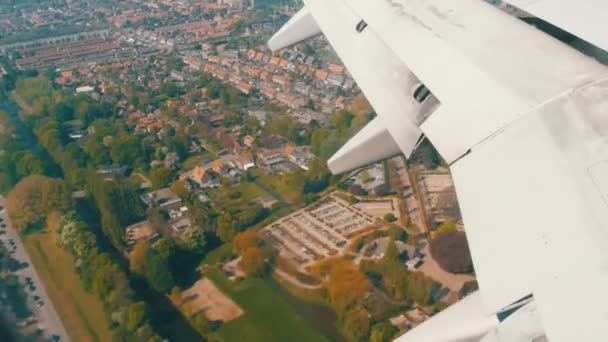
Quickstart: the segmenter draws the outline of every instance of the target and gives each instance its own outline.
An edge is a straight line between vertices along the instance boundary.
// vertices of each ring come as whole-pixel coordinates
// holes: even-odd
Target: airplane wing
[[[408,156],[419,132],[424,133],[451,167],[480,288],[480,300],[459,302],[404,336],[405,341],[446,341],[479,340],[479,328],[486,333],[483,341],[494,341],[507,334],[502,328],[519,329],[521,341],[531,336],[547,336],[551,341],[608,340],[608,297],[601,292],[608,284],[608,103],[608,69],[591,58],[480,0],[304,0],[305,9],[328,39],[376,110],[379,117],[340,150],[327,164],[333,172],[342,172],[395,153],[397,147]],[[449,331],[442,322],[462,318],[462,312],[470,312],[470,325],[478,325],[478,329],[460,324]],[[281,48],[299,41],[278,32],[269,45],[274,48]],[[513,310],[512,306],[529,308],[511,320],[487,319]],[[521,321],[525,314],[538,316],[540,323],[524,328],[511,322]],[[420,98],[420,83],[433,94],[427,98]],[[532,295],[535,309],[521,299]]]
[[[537,17],[549,22],[602,49],[608,51],[608,22],[605,18],[608,11],[608,2],[601,0],[588,0],[582,1],[560,0],[507,0],[506,2]]]

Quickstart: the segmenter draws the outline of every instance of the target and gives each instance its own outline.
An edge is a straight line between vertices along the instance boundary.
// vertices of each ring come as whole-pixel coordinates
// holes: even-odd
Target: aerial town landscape
[[[397,156],[342,175],[331,175],[326,160],[376,115],[363,94],[323,36],[274,53],[265,46],[269,38],[302,6],[298,0],[21,0],[0,2],[0,312],[6,336],[25,341],[391,341],[476,290],[477,285],[453,182],[447,165],[428,141],[423,140],[412,157]]]

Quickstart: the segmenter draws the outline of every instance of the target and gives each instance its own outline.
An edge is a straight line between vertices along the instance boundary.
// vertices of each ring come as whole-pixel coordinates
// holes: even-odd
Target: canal
[[[45,174],[51,177],[58,178],[62,177],[62,172],[58,165],[52,161],[45,150],[41,148],[36,138],[31,130],[24,122],[19,115],[19,110],[16,104],[10,100],[10,98],[2,91],[0,91],[0,110],[6,112],[15,128],[17,134],[23,141],[25,150],[31,151],[37,159],[41,161],[45,166]]]

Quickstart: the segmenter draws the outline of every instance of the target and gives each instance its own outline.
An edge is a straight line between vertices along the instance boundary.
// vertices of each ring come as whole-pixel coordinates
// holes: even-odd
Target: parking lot
[[[4,245],[11,257],[25,266],[14,273],[19,277],[28,296],[27,303],[33,315],[27,322],[36,322],[37,328],[42,330],[44,336],[55,341],[70,341],[69,337],[45,290],[35,269],[31,264],[31,260],[27,254],[19,236],[10,226],[10,221],[5,208],[5,199],[0,195],[0,243]]]
[[[313,204],[277,221],[262,229],[261,236],[279,249],[281,255],[291,261],[302,270],[313,262],[334,255],[341,254],[352,238],[369,226],[373,224],[374,220],[370,215],[332,194]]]

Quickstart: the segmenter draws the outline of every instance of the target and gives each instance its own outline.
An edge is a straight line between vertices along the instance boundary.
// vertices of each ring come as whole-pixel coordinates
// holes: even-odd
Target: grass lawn
[[[293,342],[328,341],[328,339],[315,330],[309,322],[296,313],[295,309],[276,294],[274,290],[261,279],[246,279],[237,283],[233,283],[217,270],[213,270],[207,273],[207,277],[220,289],[231,298],[244,310],[245,314],[237,319],[222,326],[216,333],[218,338],[222,341],[242,341],[255,342],[288,341]]]
[[[112,341],[112,335],[101,304],[92,294],[86,292],[79,277],[74,268],[74,259],[70,254],[56,245],[54,236],[47,231],[26,236],[23,241],[33,263],[65,327],[73,341]]]
[[[183,162],[181,169],[184,171],[188,171],[192,169],[198,165],[202,165],[205,161],[209,161],[214,159],[214,155],[208,151],[204,151],[194,156],[190,157]]]
[[[235,202],[235,204],[243,204],[260,197],[268,196],[268,194],[255,183],[244,182],[235,187],[225,186],[213,190],[209,190],[208,193],[215,203],[228,203]]]
[[[301,198],[302,194],[301,189],[297,185],[287,184],[281,181],[280,176],[276,175],[263,175],[258,177],[258,181],[262,183],[271,189],[277,192],[284,197],[286,201],[290,203],[294,203],[298,202]]]
[[[227,243],[223,245],[210,252],[206,255],[204,259],[201,263],[201,265],[208,265],[212,266],[224,261],[232,259],[234,247],[231,243]]]

